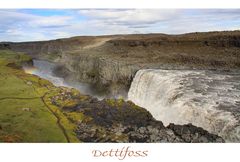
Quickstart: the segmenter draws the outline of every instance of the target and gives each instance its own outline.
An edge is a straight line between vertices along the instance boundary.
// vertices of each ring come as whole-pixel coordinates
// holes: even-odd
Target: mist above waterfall
[[[197,126],[199,126],[213,133],[219,134],[228,141],[240,141],[240,73],[236,73],[209,71],[179,70],[153,70],[149,69],[147,70],[142,70],[138,71],[131,85],[128,95],[128,99],[132,101],[136,104],[149,110],[156,119],[162,121],[166,126],[170,123],[183,124],[191,123]]]
[[[54,69],[58,66],[54,63],[48,62],[49,61],[39,60],[33,60],[33,66],[25,66],[24,69],[26,73],[28,73],[33,74],[50,81],[51,82],[56,86],[62,86],[72,88],[74,88],[78,90],[83,94],[85,94],[93,96],[99,98],[97,99],[101,99],[104,97],[102,96],[97,95],[92,88],[92,85],[86,83],[74,81],[68,81],[64,80],[64,78],[57,76],[54,73]]]
[[[201,70],[159,70],[147,69],[145,70],[139,70],[134,78],[128,93],[128,99],[132,101],[136,104],[147,109],[157,120],[161,120],[166,126],[170,123],[181,124],[185,124],[192,123],[192,124],[203,128],[212,133],[218,134],[228,141],[240,141],[240,72],[222,72]],[[99,96],[90,84],[73,81],[67,81],[62,78],[55,75],[54,70],[57,65],[46,61],[38,60],[34,60],[34,67],[24,67],[24,70],[28,73],[34,74],[50,81],[57,86],[63,86],[78,89],[83,94],[87,94],[101,99],[105,96]]]

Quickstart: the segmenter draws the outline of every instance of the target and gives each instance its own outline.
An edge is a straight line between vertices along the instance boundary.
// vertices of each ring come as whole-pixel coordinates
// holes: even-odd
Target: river
[[[192,123],[192,124],[203,128],[209,131],[209,132],[217,134],[221,136],[226,140],[232,142],[240,142],[240,72],[233,72],[198,70],[162,70],[147,69],[138,71],[132,82],[128,95],[128,99],[132,101],[136,104],[147,109],[158,120],[163,121],[164,125],[168,125],[169,123],[182,124]]]
[[[66,81],[61,77],[56,76],[53,71],[57,66],[57,64],[42,60],[33,60],[33,66],[25,66],[24,69],[26,73],[33,74],[38,76],[51,82],[56,86],[62,86],[72,88],[74,88],[78,90],[83,94],[85,94],[93,96],[99,98],[97,99],[102,99],[102,97],[98,95],[97,95],[92,91],[91,86],[90,84],[81,82],[72,82],[74,81],[69,82]]]
[[[231,72],[199,70],[172,70],[150,69],[144,69],[137,72],[134,78],[128,93],[128,100],[132,101],[136,104],[147,109],[156,119],[162,121],[166,126],[170,123],[181,124],[193,123],[192,124],[203,128],[212,133],[220,135],[228,142],[240,142],[240,72]],[[57,65],[56,64],[41,60],[34,60],[34,67],[24,67],[25,71],[50,81],[56,86],[63,86],[78,89],[83,94],[87,94],[102,99],[103,97],[95,94],[91,88],[90,84],[79,82],[66,82],[63,78],[56,76],[53,72]]]

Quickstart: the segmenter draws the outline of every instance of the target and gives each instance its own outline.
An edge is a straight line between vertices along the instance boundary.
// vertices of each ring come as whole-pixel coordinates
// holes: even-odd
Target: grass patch
[[[19,137],[17,142],[67,142],[65,137],[60,129],[56,123],[56,119],[46,108],[40,99],[24,100],[9,99],[7,100],[0,101],[0,120],[1,126],[0,137],[0,141],[4,142],[6,135],[13,134]]]
[[[20,68],[13,68],[21,65],[23,63],[28,62],[31,58],[21,53],[11,52],[13,51],[0,50],[0,142],[79,142],[74,132],[75,124],[68,120],[68,118],[62,113],[60,109],[51,103],[50,96],[57,92],[58,88],[48,81],[33,75],[27,74]],[[11,64],[11,66],[7,65]]]

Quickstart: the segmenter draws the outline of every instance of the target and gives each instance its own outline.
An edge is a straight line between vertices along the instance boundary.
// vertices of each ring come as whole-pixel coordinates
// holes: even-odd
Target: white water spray
[[[79,82],[73,82],[75,81],[70,82],[66,82],[64,79],[64,78],[56,76],[53,72],[57,65],[54,63],[42,60],[34,60],[34,66],[29,66],[23,67],[26,73],[28,73],[33,74],[50,81],[52,83],[56,86],[62,86],[72,88],[74,88],[78,90],[83,94],[88,94],[98,98],[100,99],[102,98],[94,94],[94,92],[92,92],[90,84]]]
[[[136,104],[149,110],[155,118],[162,121],[166,126],[170,123],[181,124],[193,123],[192,124],[203,128],[212,133],[218,134],[228,141],[235,142],[240,142],[240,74],[231,74],[208,71],[180,70],[154,70],[148,69],[138,71],[133,81],[128,94],[128,99],[132,101]]]

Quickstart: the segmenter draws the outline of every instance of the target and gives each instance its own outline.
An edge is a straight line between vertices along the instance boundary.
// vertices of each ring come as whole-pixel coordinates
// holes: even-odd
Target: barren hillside
[[[223,69],[228,70],[240,68],[240,31],[226,31],[222,32],[193,33],[178,35],[154,34],[115,35],[105,36],[82,36],[55,40],[35,42],[9,43],[1,43],[0,48],[5,49],[9,49],[26,53],[37,59],[44,59],[56,62],[62,65],[56,72],[60,75],[66,75],[66,79],[74,79],[95,84],[97,89],[101,91],[102,87],[111,93],[115,94],[119,93],[120,89],[128,89],[132,79],[136,71],[143,68],[156,68],[179,69]]]

